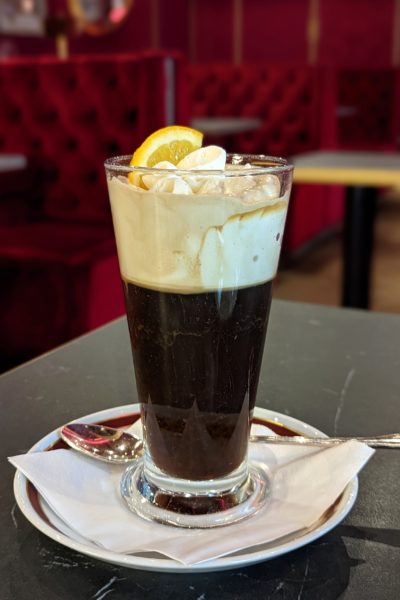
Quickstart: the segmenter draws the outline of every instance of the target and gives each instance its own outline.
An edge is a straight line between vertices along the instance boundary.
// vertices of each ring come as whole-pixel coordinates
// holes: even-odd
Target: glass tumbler
[[[147,519],[185,527],[212,527],[237,521],[254,513],[266,501],[269,485],[267,473],[248,459],[249,434],[256,397],[272,294],[272,283],[277,271],[292,179],[292,167],[283,159],[257,155],[228,155],[226,168],[222,171],[185,171],[132,167],[128,156],[112,158],[105,163],[121,275],[124,291],[138,397],[140,402],[144,444],[144,458],[129,466],[121,481],[122,494],[130,509]]]

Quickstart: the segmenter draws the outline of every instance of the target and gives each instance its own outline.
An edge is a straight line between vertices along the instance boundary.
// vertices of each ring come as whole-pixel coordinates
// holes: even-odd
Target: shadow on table
[[[21,534],[20,551],[23,567],[19,577],[9,577],[10,598],[46,597],[61,600],[81,600],[90,598],[101,600],[107,597],[117,600],[153,600],[158,597],[185,600],[220,600],[238,597],[242,600],[261,598],[294,599],[311,600],[317,598],[326,600],[337,599],[348,586],[350,570],[362,562],[351,558],[341,537],[352,537],[399,544],[398,533],[389,530],[361,529],[349,526],[341,526],[319,540],[299,550],[273,560],[260,563],[243,569],[203,574],[181,574],[153,573],[123,568],[98,561],[72,551],[33,531],[26,537]],[[43,596],[44,590],[48,590],[47,595]]]

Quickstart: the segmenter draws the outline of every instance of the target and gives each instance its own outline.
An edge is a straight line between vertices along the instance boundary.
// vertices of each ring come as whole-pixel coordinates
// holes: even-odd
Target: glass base
[[[144,472],[143,461],[141,460],[129,466],[125,471],[121,480],[121,494],[130,510],[145,519],[164,524],[188,528],[210,528],[232,524],[252,515],[260,509],[266,502],[270,488],[270,480],[265,470],[255,463],[249,463],[249,473],[244,482],[227,490],[207,493],[184,493],[159,487],[147,479]],[[213,489],[211,481],[209,489]]]

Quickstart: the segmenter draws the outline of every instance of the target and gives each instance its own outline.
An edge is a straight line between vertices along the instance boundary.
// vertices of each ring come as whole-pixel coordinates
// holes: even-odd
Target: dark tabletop
[[[83,556],[56,543],[39,532],[23,517],[15,503],[12,488],[14,469],[6,462],[6,456],[23,453],[45,434],[67,421],[95,411],[136,401],[126,321],[119,320],[3,376],[0,380],[1,423],[0,428],[3,451],[0,482],[0,596],[1,600],[82,600],[168,599],[199,600],[255,599],[295,600],[344,598],[353,600],[400,599],[400,451],[378,450],[361,474],[359,495],[353,510],[344,522],[320,539],[303,548],[276,559],[238,570],[201,574],[159,574],[117,567]],[[273,304],[257,404],[299,418],[331,434],[379,434],[400,430],[400,316],[380,314],[277,301]]]

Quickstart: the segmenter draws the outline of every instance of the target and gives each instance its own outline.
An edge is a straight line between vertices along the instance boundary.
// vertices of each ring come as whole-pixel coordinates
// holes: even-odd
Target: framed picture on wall
[[[47,13],[47,0],[0,0],[0,33],[12,35],[24,35],[41,36],[45,35],[45,24]]]

